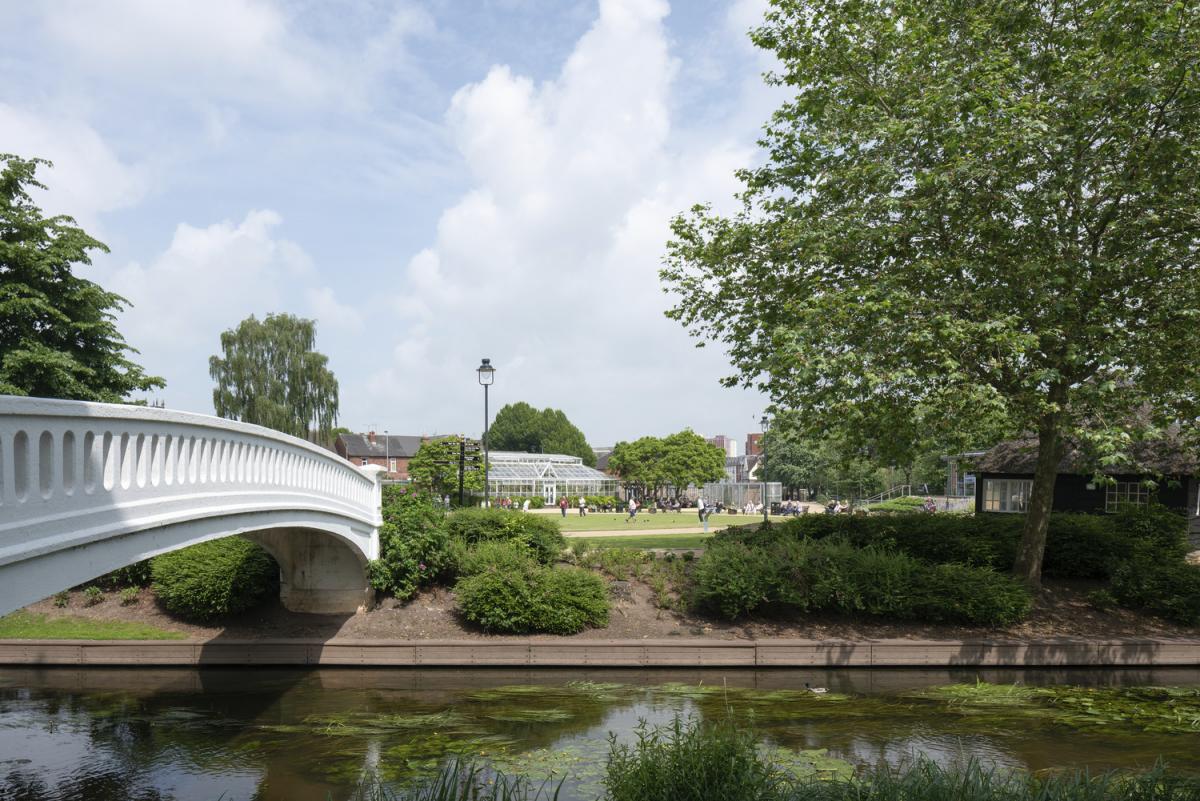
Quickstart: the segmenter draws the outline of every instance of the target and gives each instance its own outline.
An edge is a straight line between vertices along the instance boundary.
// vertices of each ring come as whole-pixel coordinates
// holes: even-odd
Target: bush
[[[69,592],[64,590],[54,594],[53,599],[53,605],[58,608],[65,608],[69,605],[70,597]]]
[[[455,594],[464,617],[489,632],[574,634],[589,626],[602,627],[607,625],[609,608],[605,582],[593,573],[582,569],[545,567],[529,562],[520,568],[507,570],[491,569],[461,579],[455,586]]]
[[[424,494],[391,492],[385,496],[382,512],[385,523],[380,527],[380,558],[369,565],[368,572],[370,583],[375,589],[390,593],[399,600],[408,600],[422,587],[454,575],[454,558],[445,526],[445,517],[432,498]]]
[[[917,576],[913,590],[913,601],[905,616],[911,619],[999,627],[1011,625],[1025,618],[1030,611],[1032,600],[1026,587],[1014,578],[985,568],[947,564],[927,567]]]
[[[140,592],[138,587],[130,586],[131,587],[126,587],[120,591],[120,602],[122,606],[126,606],[134,604],[139,600]]]
[[[104,594],[100,587],[93,585],[85,588],[83,593],[84,597],[84,605],[89,607],[97,605],[103,601]]]
[[[536,561],[528,548],[518,543],[501,541],[490,541],[481,543],[465,552],[460,559],[457,566],[458,575],[463,577],[472,576],[491,571],[504,573],[525,571],[536,567]]]
[[[256,606],[278,591],[279,568],[274,559],[258,545],[237,536],[203,543],[156,557],[151,562],[154,592],[167,610],[186,619],[203,622],[239,613]]]
[[[1200,566],[1190,565],[1182,561],[1162,562],[1142,555],[1119,566],[1113,575],[1111,590],[1112,595],[1121,605],[1154,614],[1176,623],[1191,626],[1200,625]]]
[[[545,499],[541,496],[531,496],[529,499],[531,509],[542,509],[545,505]]]
[[[449,516],[446,525],[449,537],[460,540],[470,546],[486,541],[499,540],[519,543],[531,549],[536,559],[543,564],[548,564],[558,559],[566,547],[566,542],[552,517],[540,515],[529,515],[518,512],[498,509],[462,509]]]
[[[953,563],[989,567],[1001,572],[1012,569],[1025,518],[1020,515],[999,515],[899,514],[877,516],[805,515],[753,532],[731,529],[716,537],[761,543],[782,537],[822,539],[839,535],[858,548],[874,545],[896,550],[927,562],[939,564]],[[1186,521],[1182,516],[1161,507],[1126,510],[1117,515],[1054,513],[1050,517],[1043,567],[1044,574],[1051,577],[1105,579],[1135,551],[1148,551],[1164,561],[1178,561],[1186,551]]]
[[[828,612],[992,626],[1008,625],[1026,616],[1032,603],[1028,591],[1014,579],[986,568],[961,565],[929,565],[901,552],[874,546],[859,548],[842,537],[814,541],[781,538],[771,542],[743,542],[727,539],[712,543],[698,562],[694,575],[693,604],[731,620],[757,611]]]

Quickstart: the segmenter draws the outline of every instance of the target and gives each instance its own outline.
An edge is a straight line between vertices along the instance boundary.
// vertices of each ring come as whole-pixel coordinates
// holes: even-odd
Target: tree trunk
[[[1014,566],[1014,573],[1032,589],[1040,589],[1043,558],[1058,468],[1063,455],[1064,445],[1060,429],[1060,414],[1056,412],[1044,416],[1039,425],[1038,437],[1039,449],[1028,509],[1025,517],[1023,531]]]

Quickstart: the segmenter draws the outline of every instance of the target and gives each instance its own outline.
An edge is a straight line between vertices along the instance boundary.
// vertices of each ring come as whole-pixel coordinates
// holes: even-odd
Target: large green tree
[[[67,216],[45,217],[29,195],[30,188],[46,189],[35,177],[39,165],[51,166],[47,161],[0,154],[0,394],[8,394],[120,403],[133,391],[143,391],[164,386],[163,379],[149,375],[128,357],[137,352],[128,346],[114,324],[116,314],[128,304],[122,297],[74,274],[76,266],[91,264],[90,251],[107,251],[107,247],[83,231]]]
[[[596,463],[595,454],[581,431],[569,421],[564,412],[550,408],[538,410],[524,401],[506,405],[499,410],[488,431],[488,444],[490,449],[501,450],[566,454],[580,457],[586,465],[594,467]]]
[[[1122,458],[1130,442],[1173,421],[1195,421],[1200,390],[1200,193],[1200,12],[1194,4],[1141,0],[776,0],[752,39],[780,60],[769,81],[792,93],[765,128],[766,162],[744,172],[743,210],[725,218],[702,206],[676,220],[662,278],[679,299],[671,314],[697,335],[725,342],[740,372],[730,380],[761,385],[781,407],[797,410],[812,427],[834,424],[854,408],[880,409],[960,396],[999,410],[1015,429],[1037,433],[1038,462],[1015,571],[1031,584],[1038,584],[1057,467],[1067,441],[1077,438],[1101,461]]]
[[[641,494],[655,496],[665,487],[671,486],[678,492],[693,484],[698,485],[724,477],[725,452],[689,429],[662,438],[649,436],[630,442],[618,442],[609,458],[609,468],[627,485],[638,488]]]
[[[320,441],[328,440],[338,416],[338,382],[327,366],[327,357],[315,351],[315,322],[288,314],[270,314],[262,322],[252,315],[221,335],[222,356],[210,357],[210,375],[217,382],[213,392],[214,407],[220,416],[264,426],[299,437],[317,436]]]

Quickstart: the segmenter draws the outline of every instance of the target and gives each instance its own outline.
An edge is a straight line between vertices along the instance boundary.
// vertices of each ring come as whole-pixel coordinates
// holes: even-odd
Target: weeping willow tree
[[[338,386],[336,378],[327,367],[327,357],[315,351],[315,321],[278,313],[260,321],[253,315],[220,336],[223,355],[210,357],[210,375],[217,383],[212,395],[217,415],[270,428],[304,438],[314,431],[322,441],[329,437],[338,415]]]

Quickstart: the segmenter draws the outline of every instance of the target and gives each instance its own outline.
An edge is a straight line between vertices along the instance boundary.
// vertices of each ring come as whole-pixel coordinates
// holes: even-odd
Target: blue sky
[[[481,398],[473,370],[484,355],[498,367],[492,408],[517,400],[564,409],[595,445],[682,428],[742,436],[764,403],[756,394],[718,386],[730,366],[719,348],[700,349],[661,312],[671,303],[656,279],[671,216],[698,201],[732,209],[736,169],[760,159],[754,140],[781,96],[760,80],[770,61],[750,45],[745,33],[761,16],[765,0],[587,0],[382,0],[341,4],[316,0],[50,0],[42,4],[0,0],[0,151],[50,158],[56,166],[41,177],[51,190],[38,198],[49,211],[71,214],[113,250],[82,273],[132,301],[119,324],[147,369],[168,379],[162,397],[170,407],[212,412],[207,358],[217,351],[219,334],[251,313],[290,312],[318,320],[318,343],[340,381],[343,425],[411,434],[476,430],[481,426]]]

